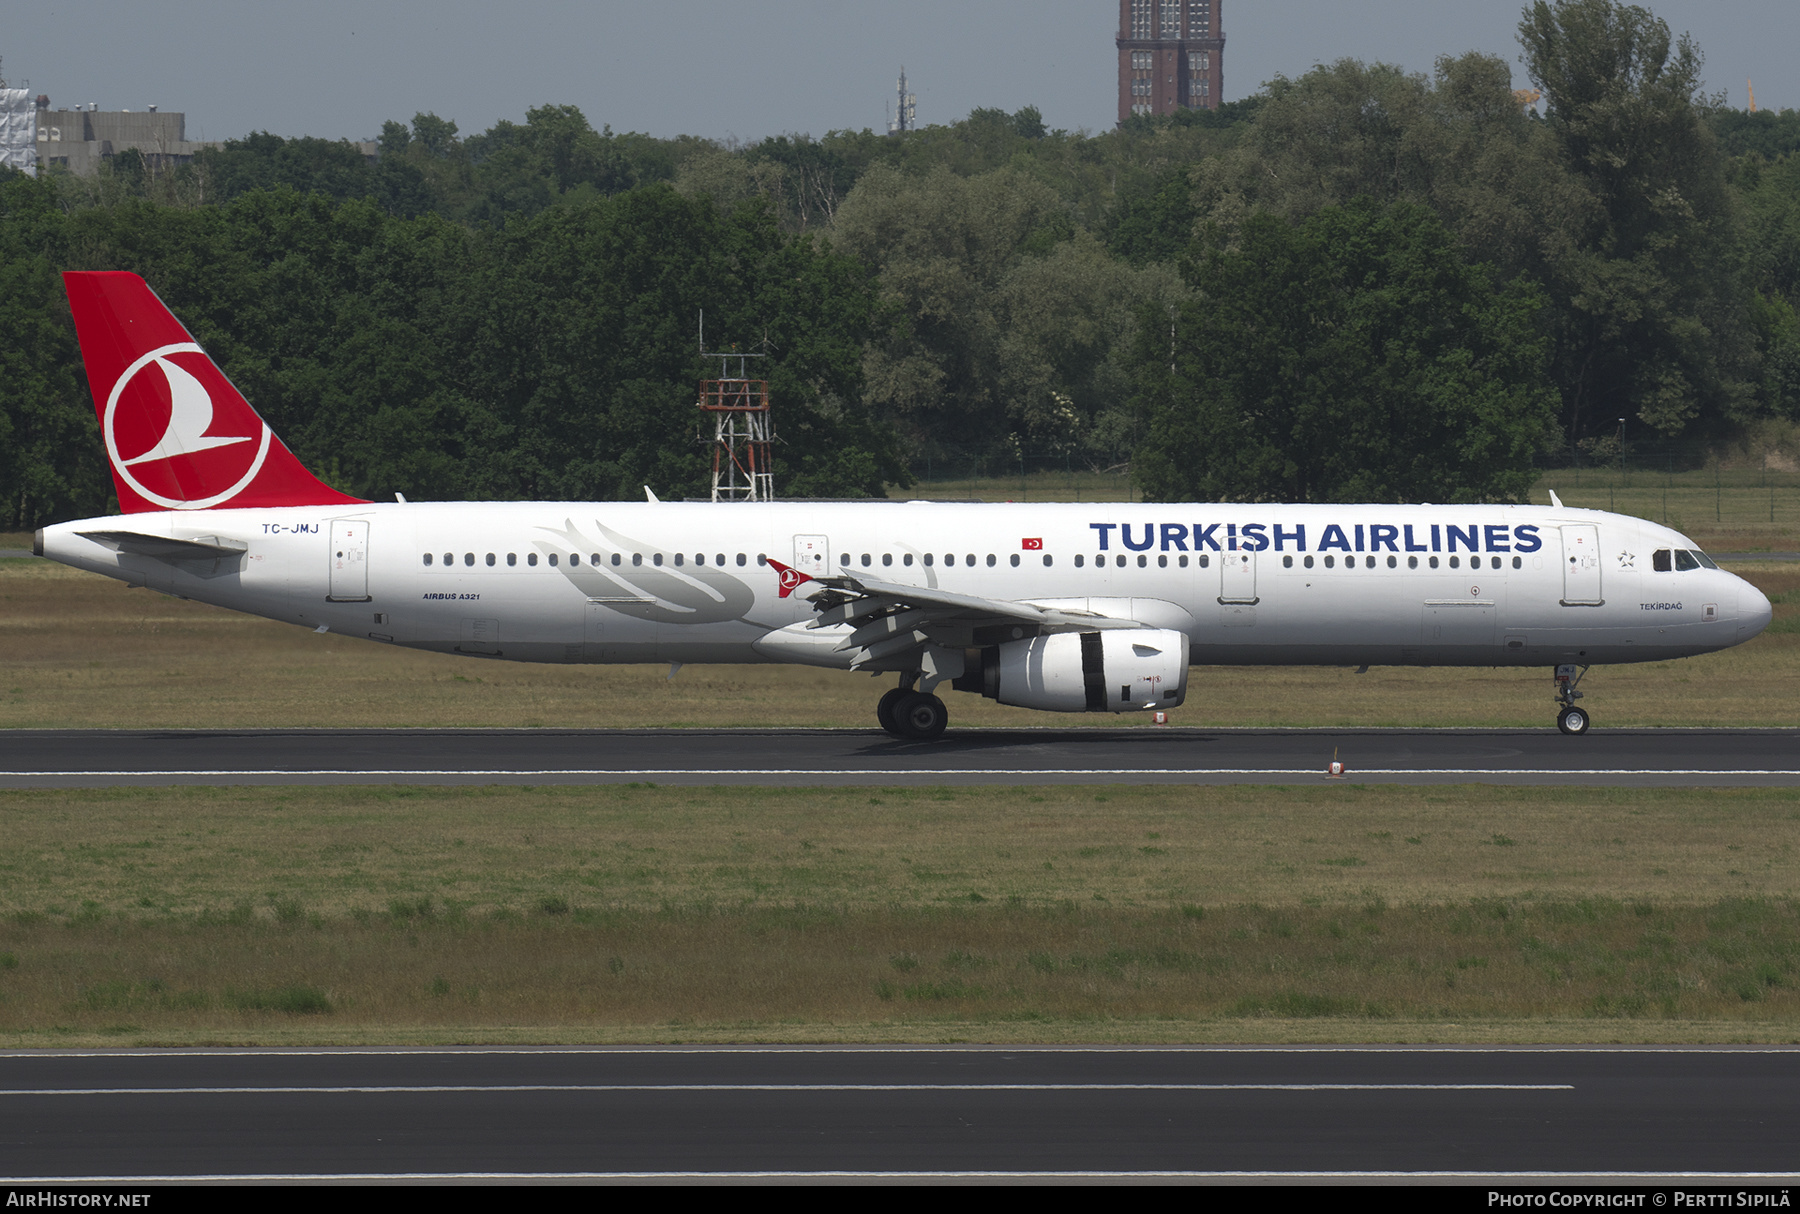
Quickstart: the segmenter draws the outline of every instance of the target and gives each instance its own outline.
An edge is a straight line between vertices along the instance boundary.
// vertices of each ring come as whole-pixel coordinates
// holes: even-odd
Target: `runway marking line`
[[[1,1097],[242,1094],[439,1094],[462,1093],[595,1093],[844,1092],[1133,1091],[1218,1092],[1255,1091],[1296,1092],[1325,1091],[1573,1091],[1573,1084],[1476,1083],[1019,1083],[925,1084],[886,1083],[632,1084],[358,1085],[183,1087],[60,1088],[0,1090]]]
[[[7,1184],[123,1184],[197,1182],[546,1180],[749,1180],[860,1179],[883,1180],[932,1179],[1122,1179],[1145,1178],[1240,1179],[1445,1179],[1525,1181],[1616,1180],[1643,1182],[1659,1180],[1707,1181],[1730,1180],[1777,1182],[1800,1179],[1800,1173],[1745,1171],[1522,1171],[1433,1170],[1295,1171],[1113,1170],[1017,1171],[993,1170],[932,1170],[898,1171],[822,1169],[809,1171],[720,1171],[506,1172],[285,1173],[231,1173],[5,1177]]]
[[[1322,768],[1284,769],[1221,768],[1084,768],[1076,769],[971,767],[967,768],[777,769],[209,769],[0,771],[0,778],[149,777],[328,776],[415,777],[478,776],[550,777],[555,776],[612,777],[697,776],[737,777],[750,776],[862,776],[878,778],[929,776],[1095,776],[1208,775],[1323,776]],[[1680,769],[1484,768],[1356,768],[1348,773],[1351,778],[1362,775],[1655,776],[1800,776],[1800,769]]]

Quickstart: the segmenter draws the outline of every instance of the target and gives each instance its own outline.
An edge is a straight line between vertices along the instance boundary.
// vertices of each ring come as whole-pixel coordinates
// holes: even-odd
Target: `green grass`
[[[1786,1040],[1800,1037],[1800,789],[1652,790],[1362,787],[1326,785],[1285,788],[749,789],[547,788],[162,789],[0,793],[0,1043],[417,1040],[1116,1040],[1331,1039]]]

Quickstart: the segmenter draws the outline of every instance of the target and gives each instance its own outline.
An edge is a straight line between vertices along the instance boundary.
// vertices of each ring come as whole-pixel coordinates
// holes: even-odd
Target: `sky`
[[[221,140],[263,129],[287,136],[373,139],[384,120],[431,111],[473,134],[543,103],[576,104],[596,127],[749,142],[771,135],[883,126],[903,64],[923,124],[955,121],[974,108],[1038,106],[1050,128],[1104,130],[1116,119],[1116,0],[920,0],[849,3],[838,0],[511,0],[312,0],[302,5],[233,0],[37,0],[10,5],[0,28],[0,72],[14,87],[26,82],[57,106],[184,111],[189,139]],[[1522,3],[1491,0],[1214,0],[1221,5],[1226,99],[1249,96],[1266,80],[1345,57],[1389,62],[1428,73],[1436,56],[1480,49],[1513,63],[1516,87],[1527,85],[1515,36]],[[1789,0],[1653,0],[1648,6],[1678,33],[1691,32],[1705,55],[1707,88],[1742,108],[1752,79],[1759,108],[1799,107],[1800,2]]]

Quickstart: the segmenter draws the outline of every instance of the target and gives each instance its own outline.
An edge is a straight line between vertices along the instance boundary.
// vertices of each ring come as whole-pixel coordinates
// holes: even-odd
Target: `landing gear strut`
[[[932,740],[943,734],[948,724],[948,713],[943,701],[934,695],[914,690],[917,675],[904,678],[900,686],[890,690],[881,697],[876,710],[877,719],[884,731],[903,740]]]
[[[1555,668],[1554,677],[1557,701],[1562,706],[1557,718],[1558,728],[1566,735],[1580,735],[1586,733],[1592,720],[1585,710],[1576,706],[1574,702],[1584,696],[1576,687],[1589,668],[1585,666],[1560,665]]]

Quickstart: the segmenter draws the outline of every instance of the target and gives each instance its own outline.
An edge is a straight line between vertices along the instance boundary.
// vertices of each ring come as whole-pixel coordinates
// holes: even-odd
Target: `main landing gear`
[[[1589,668],[1585,666],[1560,665],[1555,668],[1554,677],[1557,701],[1562,706],[1557,718],[1558,729],[1566,735],[1581,735],[1586,733],[1591,722],[1590,714],[1573,703],[1584,695],[1576,688]]]
[[[881,697],[876,710],[877,719],[884,731],[899,739],[926,741],[935,739],[943,734],[948,724],[948,713],[943,701],[934,695],[914,690],[915,677],[904,679],[900,686],[890,690]]]

